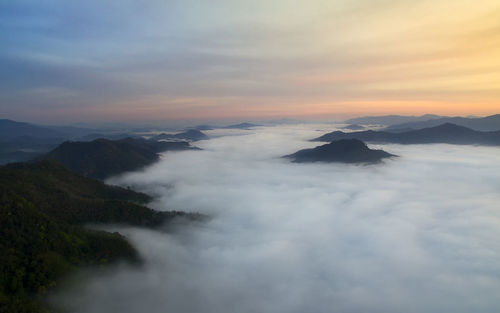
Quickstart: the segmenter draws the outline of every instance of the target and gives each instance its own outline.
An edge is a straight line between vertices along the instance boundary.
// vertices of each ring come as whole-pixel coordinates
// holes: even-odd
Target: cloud
[[[57,298],[76,312],[358,312],[497,312],[500,286],[500,252],[499,173],[500,155],[497,148],[487,147],[443,145],[384,145],[379,147],[402,157],[373,166],[334,164],[294,164],[278,157],[316,144],[305,141],[333,128],[327,125],[296,125],[257,129],[253,131],[224,131],[224,136],[198,143],[204,150],[164,154],[162,161],[143,171],[115,178],[113,182],[148,191],[159,197],[152,205],[156,208],[194,211],[212,214],[215,219],[203,225],[183,227],[173,234],[130,228],[118,228],[135,244],[147,262],[143,268],[118,267],[109,272],[93,275],[88,284],[65,292]]]
[[[365,113],[382,113],[392,111],[384,102],[391,100],[401,102],[398,112],[422,113],[423,108],[418,106],[405,109],[405,101],[427,102],[426,109],[439,114],[494,114],[498,106],[499,3],[494,0],[483,0],[479,6],[466,0],[414,1],[403,0],[361,1],[357,0],[341,1],[226,1],[150,1],[146,4],[138,4],[134,1],[87,1],[79,3],[57,0],[42,3],[26,0],[0,4],[0,36],[3,46],[0,56],[2,91],[0,99],[12,117],[37,119],[37,114],[30,114],[30,108],[51,111],[46,120],[79,120],[83,110],[69,112],[61,108],[77,105],[88,110],[88,119],[132,119],[126,110],[155,106],[141,120],[183,118],[198,110],[202,116],[209,117],[213,102],[224,103],[217,112],[231,112],[232,116],[244,117],[269,115],[286,116],[330,114],[355,114],[366,109],[362,103],[379,102],[378,106]],[[33,95],[32,91],[37,88],[68,89],[72,96]],[[194,99],[197,105],[186,104],[179,109],[173,102]],[[456,106],[465,101],[470,107]],[[307,103],[316,110],[308,110]]]

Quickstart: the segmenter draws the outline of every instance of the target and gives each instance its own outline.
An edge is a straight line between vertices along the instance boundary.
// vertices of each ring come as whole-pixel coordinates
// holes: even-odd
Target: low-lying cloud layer
[[[161,162],[140,173],[135,173],[116,179],[115,183],[131,185],[157,195],[159,199],[152,204],[156,208],[195,211],[214,215],[214,220],[202,225],[185,227],[173,234],[129,228],[120,228],[137,247],[147,261],[142,269],[123,266],[103,275],[96,275],[87,286],[64,293],[64,301],[75,312],[274,312],[498,312],[500,308],[500,243],[500,154],[498,148],[469,146],[435,145],[383,145],[384,150],[402,156],[377,165],[361,166],[338,164],[294,164],[278,157],[315,144],[305,141],[322,133],[320,125],[277,127],[238,132],[199,143],[204,150],[165,154]]]

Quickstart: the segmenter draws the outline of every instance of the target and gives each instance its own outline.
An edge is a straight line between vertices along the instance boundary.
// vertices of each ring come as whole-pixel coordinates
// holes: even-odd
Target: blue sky
[[[284,1],[280,0],[258,1],[82,1],[16,1],[0,1],[0,39],[3,46],[0,52],[0,100],[4,117],[30,121],[67,122],[94,120],[154,120],[184,118],[249,118],[315,116],[324,117],[392,113],[493,114],[500,106],[500,62],[496,56],[500,51],[500,3],[494,0],[478,2],[460,0],[414,1],[404,0]]]

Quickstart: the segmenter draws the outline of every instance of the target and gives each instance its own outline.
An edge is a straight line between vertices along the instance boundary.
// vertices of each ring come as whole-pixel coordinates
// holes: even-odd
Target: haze
[[[498,291],[500,287],[500,247],[498,241],[500,234],[500,193],[500,155],[495,147],[441,145],[382,145],[383,149],[400,156],[376,165],[316,164],[295,164],[279,157],[315,144],[307,140],[334,129],[327,125],[297,125],[254,129],[250,131],[215,130],[207,133],[219,137],[198,143],[204,150],[163,154],[162,161],[142,171],[114,178],[110,182],[145,191],[157,196],[153,208],[193,211],[210,214],[214,218],[206,224],[180,227],[176,232],[168,233],[130,228],[113,228],[127,235],[146,260],[142,268],[121,266],[91,275],[89,283],[61,293],[54,299],[76,312],[94,313],[107,312],[392,312],[499,312]]]

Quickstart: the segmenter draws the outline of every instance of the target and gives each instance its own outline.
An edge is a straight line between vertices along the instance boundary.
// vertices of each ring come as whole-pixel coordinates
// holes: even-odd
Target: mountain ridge
[[[440,125],[446,123],[450,123],[470,128],[474,130],[481,131],[496,131],[500,130],[500,114],[497,114],[479,118],[459,117],[446,117],[424,121],[418,121],[392,125],[388,126],[385,130],[390,131],[396,131],[399,129],[403,129],[407,128],[416,130],[419,129],[432,127]]]
[[[476,131],[466,127],[449,123],[445,123],[434,127],[396,133],[392,132],[370,130],[358,132],[351,132],[347,133],[340,131],[335,131],[310,140],[313,141],[329,141],[343,139],[357,139],[370,142],[410,144],[442,143],[455,144],[468,144],[489,145],[496,146],[500,145],[500,131],[494,132],[486,132]]]
[[[137,170],[153,163],[159,160],[159,153],[166,151],[195,150],[199,150],[199,148],[192,147],[188,142],[171,142],[148,140],[140,138],[126,138],[118,140],[97,139],[89,142],[74,142],[68,141],[63,143],[39,159],[49,159],[57,161],[71,170],[84,176],[99,179],[104,179],[124,172]]]
[[[431,114],[423,114],[425,115],[417,116],[393,115],[371,116],[365,116],[348,119],[343,123],[350,124],[363,124],[390,125],[418,121],[424,121],[437,118],[441,118],[442,116]]]

